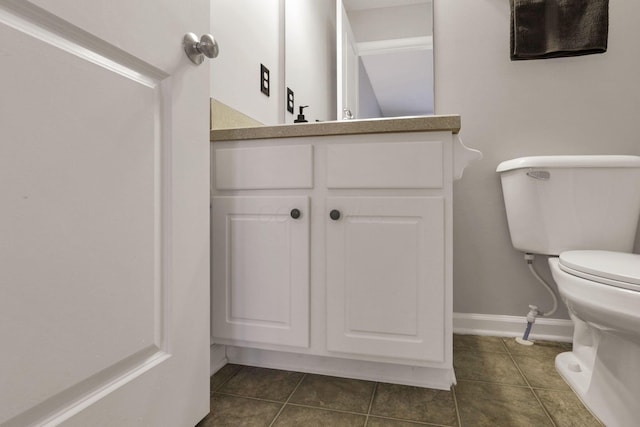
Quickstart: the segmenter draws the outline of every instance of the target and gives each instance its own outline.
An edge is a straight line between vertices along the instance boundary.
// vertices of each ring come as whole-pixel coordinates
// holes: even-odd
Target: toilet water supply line
[[[551,295],[553,300],[553,308],[547,312],[541,313],[536,305],[529,305],[529,311],[526,317],[527,321],[527,325],[524,333],[523,338],[516,338],[516,342],[523,345],[533,345],[533,342],[528,339],[532,326],[538,316],[543,316],[543,317],[552,315],[557,310],[558,304],[557,296],[550,286],[537,272],[534,267],[533,262],[535,258],[535,254],[525,253],[524,258],[532,274],[548,291]]]

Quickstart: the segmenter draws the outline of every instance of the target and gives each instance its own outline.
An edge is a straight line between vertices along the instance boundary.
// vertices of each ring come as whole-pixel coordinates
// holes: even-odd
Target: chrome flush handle
[[[183,38],[183,47],[186,54],[194,64],[199,65],[204,61],[204,56],[211,58],[216,58],[219,53],[219,47],[217,41],[209,34],[204,34],[199,41],[195,33],[187,33]]]
[[[543,180],[545,181],[550,179],[550,172],[543,170],[539,170],[531,169],[525,174],[530,177],[539,180]]]

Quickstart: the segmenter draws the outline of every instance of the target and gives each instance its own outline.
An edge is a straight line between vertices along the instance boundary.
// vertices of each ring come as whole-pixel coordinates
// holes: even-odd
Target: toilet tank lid
[[[558,155],[556,156],[540,156],[522,157],[501,162],[497,167],[496,172],[504,172],[517,169],[530,168],[585,168],[589,167],[594,168],[605,167],[636,168],[640,167],[640,156],[628,155]]]

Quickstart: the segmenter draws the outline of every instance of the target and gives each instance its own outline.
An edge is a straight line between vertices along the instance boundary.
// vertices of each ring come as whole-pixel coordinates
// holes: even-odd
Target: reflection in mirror
[[[430,115],[434,113],[432,0],[337,0],[336,14],[337,40],[337,119]]]

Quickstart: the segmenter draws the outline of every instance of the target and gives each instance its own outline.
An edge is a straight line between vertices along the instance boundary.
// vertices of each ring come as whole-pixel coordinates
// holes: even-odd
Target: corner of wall
[[[211,344],[210,349],[210,376],[212,376],[229,362],[226,355],[226,346],[218,344]]]

